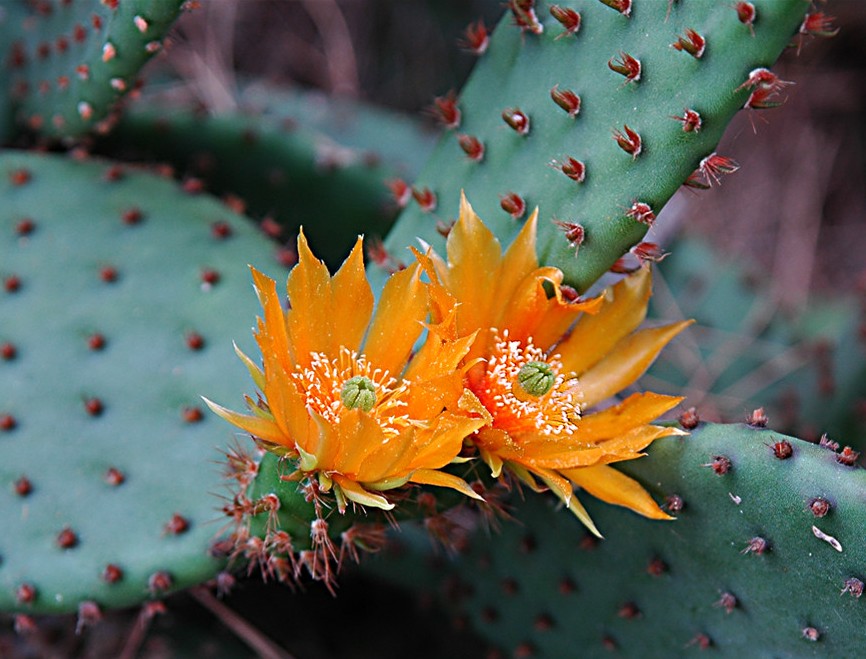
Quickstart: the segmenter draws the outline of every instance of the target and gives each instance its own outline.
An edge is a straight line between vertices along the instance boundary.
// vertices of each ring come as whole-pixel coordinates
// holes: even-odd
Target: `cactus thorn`
[[[464,134],[460,134],[458,137],[458,143],[460,147],[466,154],[469,159],[480,163],[484,158],[485,148],[482,142],[475,136]]]
[[[100,351],[104,349],[106,344],[106,340],[103,334],[96,332],[88,336],[87,341],[88,348],[93,351]]]
[[[642,617],[642,613],[638,607],[634,602],[629,601],[622,604],[617,611],[617,616],[624,619],[629,620],[636,619]]]
[[[13,343],[7,341],[0,344],[0,357],[5,361],[11,361],[15,359],[17,355],[17,349]]]
[[[110,563],[105,566],[101,576],[102,580],[110,584],[117,583],[123,579],[124,574],[122,568],[121,568],[115,564]]]
[[[79,604],[75,631],[76,635],[80,635],[85,628],[93,626],[102,620],[103,616],[102,611],[97,603],[86,599]]]
[[[703,633],[698,633],[688,642],[687,647],[692,646],[697,646],[699,649],[704,650],[708,649],[713,646],[713,641],[707,634]]]
[[[485,53],[489,45],[489,33],[483,21],[479,19],[478,21],[469,24],[464,31],[464,38],[458,42],[458,45],[465,50],[477,56],[480,56]]]
[[[148,589],[152,595],[157,596],[166,592],[173,586],[173,578],[167,571],[158,571],[151,574],[148,579]]]
[[[507,212],[516,220],[520,219],[526,212],[526,203],[523,197],[513,191],[500,196],[500,207]]]
[[[821,12],[812,12],[807,14],[799,28],[799,34],[804,36],[833,37],[839,33],[840,29],[832,24],[836,17],[829,16]]]
[[[821,634],[820,634],[819,630],[812,626],[806,626],[801,631],[803,638],[809,641],[816,642],[820,639]]]
[[[632,6],[632,0],[599,0],[602,4],[615,10],[626,17],[630,17]]]
[[[665,573],[668,572],[669,568],[667,564],[659,557],[653,557],[647,566],[647,573],[653,576],[660,576]]]
[[[616,129],[612,132],[612,136],[620,147],[622,149],[629,154],[635,159],[642,153],[642,138],[637,132],[631,129],[628,125],[624,125],[624,131]]]
[[[524,32],[530,32],[537,35],[542,34],[544,29],[535,11],[535,0],[508,0],[507,4],[512,12],[514,24]]]
[[[750,415],[746,419],[747,424],[755,428],[766,428],[769,421],[768,417],[763,407],[759,407],[752,411]]]
[[[679,36],[677,41],[670,46],[679,51],[688,53],[696,59],[700,59],[705,52],[706,44],[705,38],[693,29],[687,28],[684,36]]]
[[[740,1],[736,3],[735,8],[737,15],[739,21],[748,27],[752,36],[754,37],[754,23],[757,17],[756,8],[752,2]]]
[[[864,582],[855,577],[850,577],[845,580],[840,594],[849,593],[854,598],[858,599],[862,596],[864,589]]]
[[[62,529],[58,534],[56,538],[56,544],[63,549],[70,549],[75,547],[79,544],[79,539],[76,533],[68,526]]]
[[[413,186],[411,190],[412,196],[418,204],[422,211],[422,212],[429,213],[433,212],[437,207],[437,197],[435,193],[427,187],[419,188]]]
[[[435,98],[433,104],[428,111],[447,129],[455,129],[460,125],[461,119],[461,112],[457,104],[455,91],[451,90],[444,96]]]
[[[507,124],[520,135],[524,136],[528,134],[530,129],[530,120],[528,116],[518,108],[506,108],[501,115],[506,124]]]
[[[0,431],[7,432],[12,430],[17,427],[17,421],[13,415],[7,413],[3,414],[0,414]]]
[[[793,447],[789,441],[783,439],[772,444],[771,447],[773,454],[777,459],[784,460],[790,458],[793,454]]]
[[[721,593],[719,598],[713,605],[724,609],[727,614],[732,613],[739,603],[737,597],[731,593],[726,591]]]
[[[845,446],[842,450],[836,457],[837,462],[846,466],[854,466],[860,454],[859,452],[854,450],[849,446]]]
[[[550,90],[551,99],[561,108],[567,112],[570,117],[574,118],[579,114],[581,106],[581,97],[571,90],[560,90],[557,84]]]
[[[573,9],[569,8],[565,8],[555,4],[550,6],[549,10],[551,15],[564,27],[564,31],[556,37],[556,39],[577,34],[581,25],[581,17],[580,13]]]
[[[761,555],[768,551],[769,551],[769,544],[767,540],[760,536],[756,536],[749,540],[745,548],[740,553],[745,555],[752,553],[756,555]]]
[[[656,215],[648,203],[635,201],[625,215],[628,217],[640,223],[652,227],[655,221]]]
[[[828,500],[820,497],[816,497],[809,502],[809,508],[815,517],[821,518],[827,515],[831,511],[832,505]]]
[[[613,71],[625,77],[626,84],[632,82],[636,83],[641,80],[642,68],[640,60],[622,51],[621,50],[618,57],[612,58],[608,61],[608,67]]]
[[[702,125],[702,119],[699,113],[695,110],[686,108],[682,116],[671,115],[671,118],[681,122],[682,123],[684,132],[700,132]]]
[[[693,430],[700,424],[700,418],[695,407],[691,407],[686,410],[679,416],[678,420],[682,428],[686,430]]]
[[[169,521],[164,525],[164,533],[168,535],[179,535],[184,533],[189,529],[190,525],[189,521],[184,517],[178,513],[174,513]]]
[[[571,247],[577,248],[585,241],[585,230],[583,226],[577,223],[554,220],[555,224],[562,229]]]
[[[18,496],[25,497],[29,495],[33,490],[32,482],[26,476],[22,475],[13,483],[13,489]]]
[[[712,468],[713,472],[720,476],[727,474],[732,469],[732,462],[727,456],[717,455],[718,456],[713,456],[712,461],[701,466]]]
[[[30,604],[35,601],[38,593],[36,588],[32,584],[26,583],[21,583],[16,589],[15,593],[17,602],[20,604]]]
[[[109,467],[104,475],[104,479],[108,485],[115,487],[124,483],[125,479],[125,474],[115,467]]]
[[[665,502],[665,506],[669,512],[673,513],[677,513],[682,511],[685,507],[685,503],[681,496],[676,494],[672,494],[667,496]]]
[[[734,160],[728,157],[718,155],[715,151],[701,160],[697,170],[704,178],[708,186],[720,183],[720,176],[736,172],[739,168],[739,164]]]

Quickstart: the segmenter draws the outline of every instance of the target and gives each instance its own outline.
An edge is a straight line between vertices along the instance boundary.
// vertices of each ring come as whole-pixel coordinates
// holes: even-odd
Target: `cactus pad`
[[[219,449],[233,438],[224,426],[205,412],[200,394],[229,400],[246,386],[247,373],[230,349],[234,338],[244,345],[257,310],[250,286],[247,262],[278,272],[270,245],[251,225],[211,198],[189,195],[169,181],[103,162],[76,162],[60,157],[6,152],[0,159],[0,355],[0,515],[6,528],[0,541],[0,609],[39,613],[74,611],[83,600],[106,606],[122,606],[211,578],[222,564],[207,553],[221,526]]]
[[[76,138],[91,130],[107,117],[115,102],[136,85],[138,73],[143,64],[161,50],[164,35],[177,17],[184,3],[180,0],[85,0],[74,2],[58,2],[44,1],[27,3],[22,0],[13,0],[8,23],[2,30],[9,36],[7,51],[3,55],[3,65],[11,69],[9,77],[18,122],[42,134],[58,138]]]
[[[416,202],[407,207],[386,245],[399,251],[418,234],[439,248],[436,219],[445,224],[456,216],[459,191],[463,188],[500,238],[508,244],[529,211],[540,205],[538,259],[565,271],[566,282],[583,291],[645,234],[666,201],[695,170],[709,185],[734,166],[719,156],[708,160],[731,117],[748,103],[753,90],[781,102],[784,83],[770,73],[759,81],[753,72],[771,65],[791,39],[809,6],[799,0],[754,2],[759,18],[752,24],[743,24],[733,3],[577,0],[570,2],[510,2],[513,11],[501,21],[460,97],[438,99],[439,114],[448,130],[415,186]],[[610,8],[615,4],[630,8],[622,13]]]
[[[765,430],[739,425],[700,425],[686,438],[664,438],[652,444],[648,457],[623,467],[667,501],[667,509],[678,518],[670,522],[650,522],[623,510],[590,502],[587,508],[608,537],[600,541],[587,535],[567,514],[553,509],[548,498],[529,495],[515,512],[521,524],[504,523],[500,534],[473,537],[470,550],[453,565],[447,592],[480,633],[510,656],[560,657],[567,656],[607,656],[612,648],[622,656],[671,657],[711,648],[720,656],[853,656],[859,652],[866,613],[861,598],[866,560],[862,539],[866,533],[866,471],[847,464],[852,456]]]

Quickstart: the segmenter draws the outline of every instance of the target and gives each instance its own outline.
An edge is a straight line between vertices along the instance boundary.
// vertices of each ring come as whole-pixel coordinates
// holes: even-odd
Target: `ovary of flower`
[[[292,378],[304,393],[307,410],[320,416],[328,422],[334,423],[338,421],[343,410],[361,406],[347,406],[344,393],[347,383],[356,378],[360,378],[371,384],[375,397],[371,405],[362,407],[363,411],[368,413],[376,420],[388,440],[413,424],[408,414],[399,414],[399,409],[409,406],[404,398],[408,395],[410,383],[404,380],[400,381],[390,376],[389,371],[376,368],[363,357],[345,347],[341,347],[339,357],[330,359],[320,352],[313,352],[308,367],[294,372]]]
[[[525,343],[509,340],[508,330],[504,330],[501,335],[495,333],[493,349],[487,363],[485,374],[473,389],[475,394],[493,417],[493,427],[513,434],[528,431],[540,431],[547,436],[575,433],[580,415],[579,403],[581,396],[579,385],[576,378],[566,378],[558,355],[548,356],[529,339]],[[553,376],[553,384],[543,395],[534,395],[520,384],[521,369],[538,364],[546,365]]]

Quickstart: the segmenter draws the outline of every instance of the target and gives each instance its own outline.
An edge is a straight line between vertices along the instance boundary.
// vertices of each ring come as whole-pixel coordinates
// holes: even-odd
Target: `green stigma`
[[[517,375],[517,381],[524,392],[533,397],[539,397],[548,393],[554,385],[556,376],[552,368],[548,363],[540,361],[530,361],[521,367]]]
[[[360,409],[365,412],[371,411],[377,401],[374,383],[368,378],[364,376],[354,376],[346,381],[342,386],[340,394],[341,401],[346,408],[351,409]]]

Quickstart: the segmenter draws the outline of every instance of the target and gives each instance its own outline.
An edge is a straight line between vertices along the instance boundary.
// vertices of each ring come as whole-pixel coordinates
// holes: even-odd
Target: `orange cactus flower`
[[[621,505],[650,518],[668,518],[640,484],[608,465],[644,455],[643,450],[656,438],[682,433],[677,429],[649,423],[678,404],[681,398],[649,393],[634,393],[620,402],[596,411],[598,405],[634,383],[671,339],[691,323],[687,321],[649,329],[638,329],[645,317],[651,286],[651,272],[646,266],[593,299],[575,301],[562,293],[563,272],[553,267],[539,267],[536,255],[536,210],[504,255],[495,236],[485,227],[464,197],[461,201],[460,217],[448,236],[447,262],[433,252],[416,255],[430,274],[457,301],[456,324],[458,334],[478,332],[468,355],[467,387],[474,393],[473,411],[487,422],[469,440],[496,477],[506,468],[535,490],[542,489],[539,480],[552,490],[593,533],[599,534],[583,505],[572,494],[576,486],[609,503]]]
[[[456,337],[453,331],[455,309],[436,307],[437,324],[424,325],[429,313],[430,297],[418,265],[395,273],[386,284],[374,313],[374,298],[364,271],[361,237],[340,270],[331,278],[325,265],[314,257],[302,232],[298,241],[299,260],[286,281],[290,309],[284,311],[274,281],[252,268],[254,285],[265,314],[257,322],[256,340],[262,355],[263,369],[236,348],[261,393],[258,403],[246,397],[251,414],[238,413],[206,400],[216,414],[255,437],[264,447],[295,460],[294,479],[316,478],[322,491],[333,491],[340,511],[346,510],[347,501],[388,510],[394,507],[382,493],[410,482],[453,488],[472,498],[479,498],[463,479],[439,470],[457,458],[465,438],[485,423],[464,411],[464,361],[474,336]],[[426,326],[429,333],[417,352],[412,349]]]

